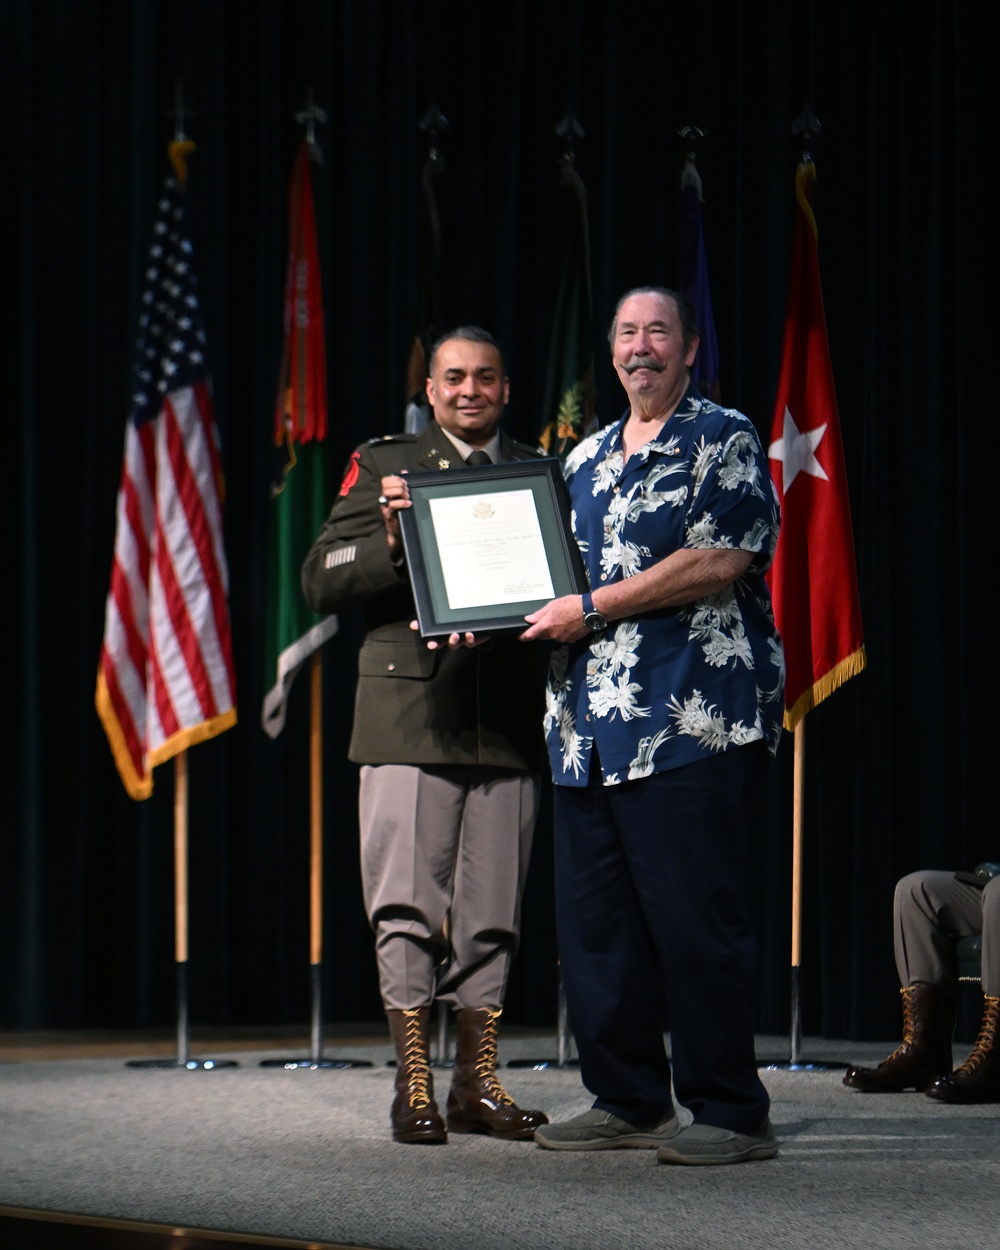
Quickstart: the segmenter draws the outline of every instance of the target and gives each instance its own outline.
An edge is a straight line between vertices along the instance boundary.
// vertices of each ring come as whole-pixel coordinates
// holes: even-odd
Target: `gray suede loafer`
[[[657,1161],[668,1164],[707,1165],[728,1164],[773,1158],[778,1152],[778,1143],[769,1120],[765,1119],[751,1134],[741,1134],[707,1124],[693,1124],[679,1132],[657,1150]]]
[[[624,1148],[641,1149],[657,1149],[679,1131],[679,1123],[672,1111],[657,1125],[644,1128],[632,1124],[608,1112],[592,1109],[567,1121],[546,1125],[535,1130],[534,1141],[543,1148],[557,1150],[603,1150]]]

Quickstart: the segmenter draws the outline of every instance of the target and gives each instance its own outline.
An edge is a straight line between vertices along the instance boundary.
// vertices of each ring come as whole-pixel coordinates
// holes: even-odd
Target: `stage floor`
[[[658,1165],[651,1151],[548,1152],[533,1145],[454,1136],[444,1147],[401,1146],[388,1138],[388,1113],[394,1077],[387,1038],[372,1025],[345,1031],[338,1026],[323,1054],[367,1062],[371,1067],[284,1069],[274,1059],[309,1057],[305,1034],[192,1035],[191,1056],[231,1062],[211,1070],[129,1066],[128,1060],[174,1056],[173,1037],[0,1035],[0,1249],[20,1250],[221,1250],[225,1246],[363,1247],[379,1250],[786,1250],[862,1247],[866,1250],[976,1250],[995,1241],[995,1216],[986,1198],[997,1186],[1000,1106],[948,1107],[916,1094],[865,1097],[841,1086],[842,1068],[763,1069],[781,1149],[776,1160],[725,1168],[681,1168]],[[505,1067],[503,1079],[518,1101],[563,1119],[590,1105],[575,1067]],[[878,1062],[893,1045],[806,1040],[802,1060]],[[555,1058],[555,1037],[509,1030],[501,1039],[501,1061]],[[787,1059],[788,1038],[758,1038],[759,1057]],[[442,1097],[449,1077],[443,1067],[435,1074]]]

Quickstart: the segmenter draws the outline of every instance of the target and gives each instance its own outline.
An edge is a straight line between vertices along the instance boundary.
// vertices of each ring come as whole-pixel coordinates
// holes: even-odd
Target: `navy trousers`
[[[758,1076],[754,1049],[756,941],[743,904],[751,817],[767,765],[766,748],[757,743],[636,781],[603,787],[595,767],[585,788],[554,787],[554,823],[557,923],[561,972],[585,1086],[596,1096],[594,1106],[639,1125],[657,1123],[671,1106],[671,1063],[675,1098],[692,1112],[695,1121],[745,1133],[754,1130],[768,1114],[769,1098]],[[671,1057],[668,1061],[663,1035],[669,1025]]]

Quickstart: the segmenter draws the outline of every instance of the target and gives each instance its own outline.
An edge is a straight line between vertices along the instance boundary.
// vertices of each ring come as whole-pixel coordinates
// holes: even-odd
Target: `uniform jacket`
[[[408,471],[454,468],[462,464],[461,454],[433,421],[419,435],[399,434],[371,440],[355,450],[330,514],[302,567],[302,584],[306,599],[317,613],[341,613],[358,606],[365,610],[365,636],[359,655],[354,722],[349,757],[358,764],[483,765],[526,771],[539,771],[545,758],[542,733],[546,649],[499,636],[473,649],[430,649],[408,623],[417,616],[406,567],[395,568],[390,559],[378,499],[382,477]],[[532,459],[540,453],[501,434],[502,460]]]

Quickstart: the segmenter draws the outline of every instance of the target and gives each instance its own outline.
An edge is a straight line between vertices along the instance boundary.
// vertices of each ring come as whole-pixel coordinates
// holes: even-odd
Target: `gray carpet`
[[[840,1071],[763,1071],[782,1148],[777,1160],[723,1168],[668,1168],[646,1151],[566,1153],[475,1137],[457,1137],[440,1147],[396,1146],[387,1135],[393,1076],[387,1047],[337,1048],[336,1054],[376,1060],[371,1069],[286,1070],[259,1067],[259,1061],[283,1052],[233,1053],[240,1067],[210,1071],[135,1069],[116,1059],[0,1063],[0,1205],[403,1250],[787,1250],[852,1247],[868,1250],[974,1250],[998,1243],[994,1198],[1000,1173],[998,1107],[949,1108],[917,1094],[867,1097],[842,1088]],[[521,1104],[544,1108],[555,1120],[589,1106],[576,1069],[504,1069],[504,1081]],[[877,1061],[892,1047],[805,1040],[802,1059]],[[502,1044],[501,1058],[553,1053],[554,1039],[527,1038]],[[786,1056],[788,1039],[760,1038],[760,1056]],[[438,1072],[439,1092],[449,1077]]]

